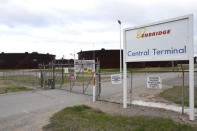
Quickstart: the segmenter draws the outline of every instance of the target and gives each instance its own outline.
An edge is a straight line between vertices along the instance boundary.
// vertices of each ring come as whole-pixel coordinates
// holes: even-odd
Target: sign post
[[[124,57],[124,69],[123,73],[124,77],[123,84],[123,107],[126,108],[127,106],[127,62],[134,62],[157,61],[166,61],[185,60],[189,60],[189,105],[190,109],[189,118],[190,120],[194,120],[194,61],[193,56],[194,58],[193,39],[193,15],[187,15],[185,16],[179,17],[162,21],[157,22],[141,26],[130,28],[124,29],[124,51],[123,49]]]
[[[94,72],[93,81],[93,102],[97,101],[96,100],[96,76]]]
[[[127,64],[124,59],[123,68],[123,108],[127,108]]]
[[[191,15],[187,18],[189,18],[188,25],[189,25],[188,40],[190,50],[189,51],[190,55],[189,53],[189,102],[190,110],[189,119],[191,120],[195,120],[194,111],[194,52],[193,48],[194,50],[193,45],[193,15]]]

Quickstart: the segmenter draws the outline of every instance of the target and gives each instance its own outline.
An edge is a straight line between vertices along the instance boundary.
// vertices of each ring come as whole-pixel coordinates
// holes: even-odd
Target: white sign
[[[148,76],[147,79],[147,88],[160,88],[161,90],[162,86],[162,82],[160,77],[158,76]]]
[[[68,68],[64,68],[64,73],[69,73],[69,72]]]
[[[190,109],[189,116],[190,121],[195,119],[194,110],[194,63],[193,32],[193,15],[188,15],[179,17],[158,22],[137,27],[125,29],[124,32],[124,68],[123,75],[124,73],[123,94],[123,107],[126,108],[127,106],[127,75],[126,77],[127,71],[127,62],[153,61],[164,61],[185,60],[189,60],[189,105]]]
[[[74,68],[75,72],[85,72],[90,73],[91,71],[91,73],[95,72],[95,60],[75,60],[74,64]]]
[[[133,28],[129,29],[125,29],[125,58],[126,62],[148,61],[157,61],[178,60],[189,60],[190,47],[191,43],[190,43],[188,38],[189,34],[189,19],[188,17],[184,17],[177,20],[178,19],[172,19],[167,21],[159,22],[143,26]]]
[[[112,75],[111,76],[111,80],[112,84],[121,84],[122,83],[121,74],[114,74]]]

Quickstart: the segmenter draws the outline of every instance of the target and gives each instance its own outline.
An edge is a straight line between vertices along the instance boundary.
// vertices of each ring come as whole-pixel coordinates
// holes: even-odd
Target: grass
[[[139,116],[133,117],[118,115],[113,115],[107,114],[99,110],[96,110],[89,107],[85,105],[83,105],[79,106],[69,107],[62,110],[52,116],[48,125],[44,126],[43,129],[45,131],[101,131],[153,131],[158,131],[156,130],[165,131],[193,131],[197,130],[197,126],[192,126],[188,124],[183,124],[177,123],[169,119],[160,118],[156,118],[144,116]]]
[[[34,89],[27,88],[23,86],[20,86],[11,82],[12,81],[2,80],[0,82],[0,94],[11,92],[27,91],[33,90]]]
[[[181,71],[181,67],[177,66],[178,67],[154,67],[140,68],[129,68],[126,70],[131,71]],[[101,69],[101,72],[118,72],[121,70],[118,68],[113,68],[109,69]],[[187,65],[183,65],[183,69],[188,69],[188,66]]]
[[[87,82],[92,80],[92,76],[83,76],[85,77],[81,76],[76,76],[78,77],[74,80],[71,81],[79,82],[84,82],[82,81]],[[56,76],[55,79],[55,83],[57,84],[61,84],[62,82],[62,76]],[[69,83],[71,80],[70,79],[67,75],[66,78],[64,75],[64,83]]]
[[[2,79],[13,80],[23,83],[28,83],[34,85],[39,84],[39,81],[37,77],[32,75],[11,75],[9,76],[3,77],[2,75],[0,78]]]
[[[41,83],[41,79],[33,75],[10,75],[6,76],[0,76],[0,79],[5,80],[12,80],[18,82],[22,84],[29,84],[34,86],[35,85],[40,85]],[[77,79],[72,81],[76,82],[90,82],[92,79],[92,75],[86,75],[84,76],[77,76]],[[58,84],[62,84],[62,76],[60,75],[58,76],[56,76],[55,79],[55,83]],[[64,76],[64,82],[65,84],[70,82],[69,76]],[[47,77],[46,75],[45,80],[45,86],[48,82],[48,79],[52,79],[51,76],[49,76]]]
[[[182,95],[181,95],[182,93],[181,88],[182,90],[182,86],[175,86],[172,88],[167,89],[160,93],[160,97],[162,97],[167,100],[171,101],[177,104],[181,104],[182,100],[181,102]],[[183,91],[184,93],[184,103],[187,107],[189,104],[189,87],[187,87],[185,86]],[[195,98],[194,96],[195,101],[194,99],[195,103],[194,102],[195,106],[196,108],[197,106],[197,96],[195,95]],[[195,86],[194,91],[194,92],[196,95],[197,91],[197,89]]]

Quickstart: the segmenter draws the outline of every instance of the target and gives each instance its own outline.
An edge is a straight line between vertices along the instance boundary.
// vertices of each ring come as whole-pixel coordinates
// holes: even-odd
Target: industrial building
[[[100,67],[104,69],[107,68],[119,68],[120,66],[120,50],[115,49],[113,50],[108,50],[103,49],[99,50],[95,50],[83,51],[78,52],[78,59],[81,60],[92,60],[92,59],[100,61]],[[185,63],[185,64],[189,62],[187,61],[157,61],[155,62],[134,62],[128,63],[128,68],[137,68],[154,67],[167,67],[176,66],[178,64]],[[123,60],[123,56],[122,54],[122,58]],[[123,50],[122,53],[123,55]]]
[[[21,53],[6,53],[2,52],[0,55],[0,69],[35,69],[39,68],[39,64],[48,64],[53,61],[55,60],[55,55],[49,54],[41,54],[36,52],[28,53],[29,52]]]
[[[85,51],[81,51],[77,53],[78,55],[78,59],[81,60],[93,60],[93,59],[97,61],[98,59],[100,63],[100,67],[103,68],[118,68],[120,65],[120,60],[119,62],[120,56],[120,50],[108,50],[102,49],[100,50],[95,50]]]
[[[37,69],[39,68],[39,64],[46,65],[52,62],[53,62],[58,65],[64,64],[65,66],[67,65],[74,66],[74,60],[72,59],[55,59],[56,56],[51,54],[43,54],[35,52],[29,53],[28,52],[22,53],[6,53],[2,52],[1,54],[0,52],[0,69]],[[104,69],[111,68],[119,68],[120,64],[120,50],[114,49],[116,50],[108,50],[103,49],[99,50],[95,50],[83,51],[78,52],[78,59],[81,60],[93,60],[93,59],[100,62],[100,67]],[[173,61],[175,62],[169,61],[165,61],[161,62],[136,62],[128,63],[128,67],[131,68],[137,68],[142,67],[140,68],[149,67],[166,67],[175,66],[178,64],[186,64],[189,62],[187,61]],[[194,59],[195,64],[197,60],[195,56]]]

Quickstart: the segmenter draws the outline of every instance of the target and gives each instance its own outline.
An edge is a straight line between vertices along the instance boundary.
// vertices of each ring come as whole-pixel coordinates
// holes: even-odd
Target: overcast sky
[[[119,25],[116,20],[121,19],[123,28],[135,26],[157,21],[193,13],[194,15],[194,36],[195,54],[197,54],[197,27],[195,23],[197,15],[197,0],[0,0],[0,41],[1,45],[0,52],[34,52],[55,54],[59,59],[64,55],[65,58],[72,58],[71,53],[76,53],[82,50],[88,50],[105,48],[106,49],[119,49]]]

